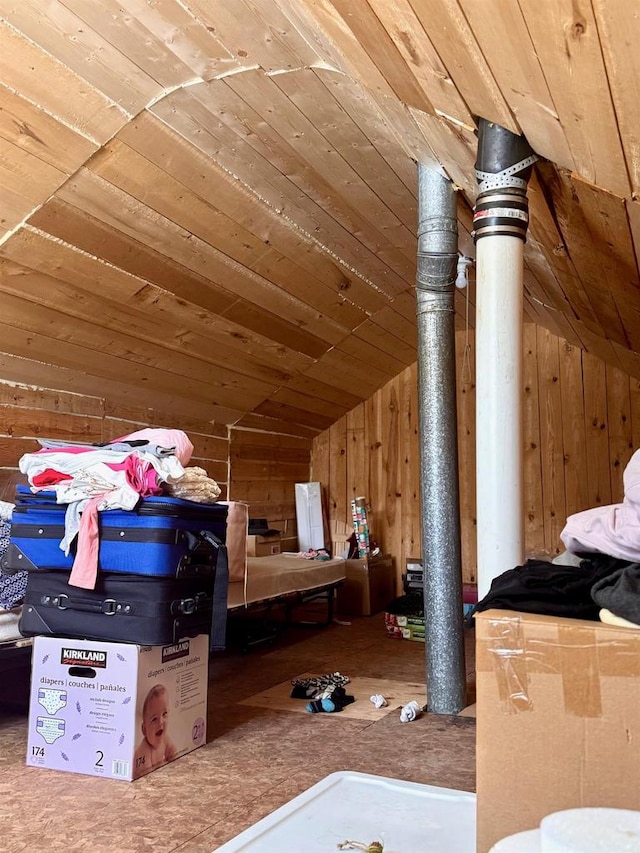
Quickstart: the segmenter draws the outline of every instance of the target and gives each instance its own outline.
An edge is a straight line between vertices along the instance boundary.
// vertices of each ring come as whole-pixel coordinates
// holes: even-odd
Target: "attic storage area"
[[[250,513],[282,531],[283,549],[297,551],[294,483],[317,479],[324,487],[330,528],[348,525],[351,498],[366,494],[375,540],[394,561],[398,594],[407,559],[421,557],[416,301],[417,163],[448,178],[456,190],[459,252],[475,259],[472,231],[478,124],[483,119],[524,137],[539,158],[528,184],[529,218],[523,277],[524,556],[552,560],[563,548],[559,535],[569,514],[623,500],[622,472],[640,443],[639,144],[636,114],[640,76],[635,47],[640,31],[637,9],[625,0],[515,0],[150,0],[0,0],[0,497],[10,501],[19,458],[37,448],[38,437],[101,443],[141,428],[169,426],[187,432],[194,446],[193,460],[221,485],[223,499],[249,503]],[[465,583],[477,582],[476,529],[475,269],[471,264],[468,288],[454,292],[462,575]],[[212,849],[234,833],[196,821],[204,847],[192,846],[186,829],[154,849]],[[475,781],[462,766],[452,782],[431,767],[432,778],[408,768],[407,777],[471,790]],[[247,666],[252,688],[229,684],[224,703],[267,687],[258,662]],[[306,776],[273,798],[277,805],[317,780]],[[424,661],[415,654],[406,679],[420,680]],[[255,797],[284,781],[270,777]],[[378,656],[391,672],[392,649]],[[121,849],[144,849],[124,840]]]
[[[416,361],[414,304],[416,199],[415,161],[443,168],[459,188],[460,252],[472,257],[471,207],[475,198],[475,116],[481,115],[525,136],[542,159],[529,186],[531,224],[525,253],[525,319],[627,376],[638,374],[634,321],[639,291],[633,241],[637,213],[628,71],[621,77],[625,47],[615,37],[635,24],[622,8],[554,9],[556,45],[546,34],[542,11],[497,8],[490,28],[470,4],[359,4],[359,10],[337,4],[247,4],[237,10],[210,4],[132,8],[69,2],[15,4],[4,11],[2,261],[5,441],[2,468],[12,468],[33,435],[109,438],[119,430],[108,419],[145,424],[172,422],[213,441],[195,455],[214,464],[211,475],[276,522],[295,519],[290,483],[305,478],[306,449],[362,406]],[[545,513],[560,526],[564,512],[607,501],[621,484],[615,475],[563,500],[563,480],[584,469],[587,438],[563,451],[559,405],[567,389],[543,397],[546,408],[535,426],[536,387],[527,384],[532,438],[540,453],[527,453],[527,487],[537,492],[535,527]],[[602,368],[570,388],[577,397],[571,419],[601,420],[611,438],[611,466],[623,466],[633,445],[631,409],[634,387],[618,399],[614,378],[602,385]],[[342,496],[323,470],[321,480],[332,491],[332,514],[346,522],[344,502],[369,475],[363,469]],[[459,332],[474,325],[473,269],[470,293],[456,295]],[[391,525],[399,510],[373,483],[373,513]],[[395,481],[393,453],[379,452],[384,434],[369,443],[377,467]],[[228,438],[270,451],[239,456],[224,452]],[[463,457],[464,483],[472,482],[473,436]],[[407,519],[403,536],[414,556],[419,545]],[[556,358],[552,347],[543,355],[553,382]],[[558,544],[551,530],[541,549],[551,554]],[[539,373],[548,369],[535,348],[529,351]],[[406,553],[398,541],[393,550],[400,563]],[[91,416],[91,426],[66,415]],[[463,510],[463,524],[472,523],[473,511]],[[531,553],[543,544],[532,532]],[[468,402],[469,381],[458,390]]]

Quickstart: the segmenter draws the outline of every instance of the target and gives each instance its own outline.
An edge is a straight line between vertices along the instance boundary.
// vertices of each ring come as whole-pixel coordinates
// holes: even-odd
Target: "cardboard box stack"
[[[423,590],[424,584],[424,571],[422,561],[420,558],[411,557],[406,559],[405,572],[403,578],[403,584],[405,593],[409,594]],[[466,605],[474,605],[477,601],[477,585],[474,583],[463,583],[463,603]],[[466,608],[465,613],[469,610],[472,608]]]
[[[411,615],[397,614],[385,611],[385,625],[387,636],[396,639],[403,639],[418,642],[425,642],[425,620],[423,615]]]
[[[423,588],[423,566],[420,558],[409,557],[406,561],[404,580],[404,587],[406,593]]]
[[[395,639],[403,639],[418,642],[425,642],[425,627],[424,604],[422,582],[419,589],[412,589],[402,596],[389,603],[385,612],[385,628],[388,637]],[[477,599],[477,587],[469,585],[463,585],[463,616],[467,617],[471,612]]]

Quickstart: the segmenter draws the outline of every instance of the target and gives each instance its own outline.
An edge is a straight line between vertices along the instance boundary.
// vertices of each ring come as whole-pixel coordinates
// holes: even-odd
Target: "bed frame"
[[[263,557],[248,557],[245,581],[229,583],[228,612],[241,618],[231,620],[229,633],[232,640],[239,640],[244,651],[257,645],[274,640],[283,626],[292,625],[319,627],[333,623],[335,591],[345,580],[345,561],[342,557],[328,560],[307,560],[295,554],[285,553]],[[293,620],[293,611],[299,606],[323,599],[326,603],[325,617],[319,620]],[[284,609],[284,619],[277,620],[272,618],[275,608]]]

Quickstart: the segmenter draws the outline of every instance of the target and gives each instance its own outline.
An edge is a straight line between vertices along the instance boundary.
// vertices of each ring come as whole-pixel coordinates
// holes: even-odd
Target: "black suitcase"
[[[125,642],[141,645],[165,645],[174,643],[185,637],[210,634],[210,649],[222,649],[225,645],[228,581],[227,548],[218,541],[215,574],[192,578],[163,578],[99,571],[95,590],[88,590],[69,585],[69,572],[57,570],[42,570],[29,572],[25,599],[19,625],[22,636],[53,635],[73,638]]]

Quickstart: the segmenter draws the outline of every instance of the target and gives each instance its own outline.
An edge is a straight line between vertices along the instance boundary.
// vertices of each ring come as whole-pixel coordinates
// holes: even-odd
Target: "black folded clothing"
[[[599,580],[592,588],[591,594],[594,601],[600,608],[605,608],[615,615],[640,626],[640,563],[632,563]]]
[[[527,560],[523,565],[507,571],[493,580],[488,594],[476,604],[472,613],[492,609],[504,609],[562,617],[598,620],[600,607],[592,597],[591,591],[596,583],[625,568],[630,563],[605,555],[592,553],[585,555],[579,567],[562,565],[540,560]]]

